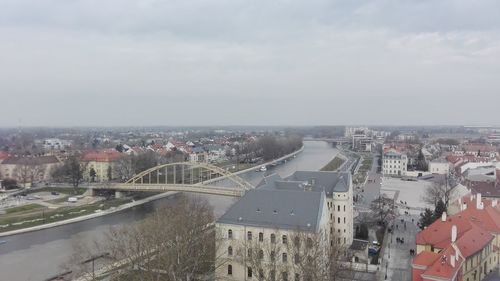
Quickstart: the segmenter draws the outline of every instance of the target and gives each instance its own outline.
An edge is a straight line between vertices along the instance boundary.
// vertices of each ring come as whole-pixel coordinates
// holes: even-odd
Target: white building
[[[408,159],[407,155],[398,151],[394,149],[390,149],[383,154],[383,161],[382,165],[383,175],[392,176],[405,176],[407,172]]]
[[[437,159],[429,162],[429,172],[433,173],[434,174],[441,174],[445,175],[449,174],[451,168],[451,164],[447,161],[442,159]]]
[[[286,266],[288,272],[278,272],[276,280],[283,280],[284,276],[291,280],[302,279],[300,270],[293,266],[294,257],[291,248],[285,246],[293,240],[310,235],[320,234],[325,247],[337,245],[348,248],[353,242],[353,219],[352,180],[349,173],[315,172],[297,171],[291,176],[284,180],[276,174],[264,179],[259,185],[257,189],[249,191],[222,216],[216,223],[217,233],[221,233],[223,238],[217,245],[217,256],[222,258],[216,272],[216,280],[251,280],[254,275],[259,274],[243,256],[257,253],[251,253],[254,244],[273,247],[273,252],[270,257],[266,255],[262,258],[268,262],[272,259],[281,259],[281,263],[288,263],[292,266]]]

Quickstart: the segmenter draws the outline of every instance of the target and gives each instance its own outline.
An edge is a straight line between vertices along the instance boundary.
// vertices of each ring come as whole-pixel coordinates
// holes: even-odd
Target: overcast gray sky
[[[1,0],[0,8],[0,126],[151,125],[241,125],[420,124],[500,124],[500,0],[345,0],[114,0]]]

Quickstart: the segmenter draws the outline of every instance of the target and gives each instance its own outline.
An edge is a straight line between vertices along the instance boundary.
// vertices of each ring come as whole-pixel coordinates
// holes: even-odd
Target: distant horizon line
[[[56,125],[52,126],[46,125],[40,125],[0,126],[0,129],[17,129],[24,128],[28,129],[45,128],[49,129],[88,128],[152,128],[156,127],[171,128],[226,128],[243,127],[284,128],[325,127],[451,127],[476,128],[500,128],[500,125],[474,125],[452,124],[426,125],[407,124],[403,125],[399,124],[318,124],[316,125],[75,125]]]

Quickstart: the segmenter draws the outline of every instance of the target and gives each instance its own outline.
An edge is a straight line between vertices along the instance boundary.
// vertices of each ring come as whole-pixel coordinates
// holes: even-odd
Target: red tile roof
[[[107,162],[112,162],[118,160],[122,155],[121,153],[113,149],[111,150],[90,151],[86,152],[81,159],[84,161]]]
[[[1,160],[5,159],[9,157],[9,153],[5,151],[1,150],[0,151],[0,160]]]
[[[429,280],[425,277],[443,278],[451,280],[455,276],[459,273],[463,260],[464,259],[460,258],[455,250],[451,245],[439,254],[439,258],[434,261],[421,275],[423,278],[423,280]],[[455,258],[455,266],[452,266],[451,258]],[[458,256],[457,258],[454,257]]]

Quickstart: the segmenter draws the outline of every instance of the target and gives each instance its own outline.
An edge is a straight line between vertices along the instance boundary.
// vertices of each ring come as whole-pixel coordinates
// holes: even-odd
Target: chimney
[[[492,207],[496,207],[498,203],[498,201],[499,200],[495,199],[493,200],[492,201]]]
[[[455,255],[450,255],[451,266],[454,268],[455,268],[455,263],[456,259],[455,261]]]
[[[443,212],[442,214],[441,221],[446,222],[447,218],[447,216],[446,212]]]
[[[451,242],[454,243],[455,243],[457,236],[457,226],[455,225],[453,225],[451,229]]]
[[[479,210],[484,209],[482,208],[483,206],[481,199],[481,193],[477,193],[476,198],[476,208]]]

